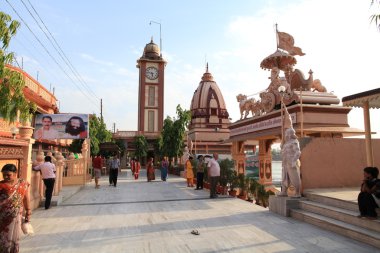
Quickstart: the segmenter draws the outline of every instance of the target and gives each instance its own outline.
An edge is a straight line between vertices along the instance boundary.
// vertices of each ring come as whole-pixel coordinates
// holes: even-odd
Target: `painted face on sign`
[[[72,119],[71,121],[71,125],[73,129],[77,129],[80,128],[80,121],[77,119]]]
[[[42,121],[43,128],[46,130],[49,130],[52,124],[52,121],[48,118],[44,118]]]

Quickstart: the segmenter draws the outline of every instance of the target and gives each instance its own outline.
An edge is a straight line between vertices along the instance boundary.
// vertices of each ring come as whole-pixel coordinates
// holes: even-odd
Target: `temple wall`
[[[365,139],[321,138],[304,138],[300,143],[302,153],[300,158],[301,162],[301,170],[302,186],[303,190],[314,188],[328,188],[351,187],[360,187],[363,177],[363,168],[366,167],[366,154]],[[375,166],[380,168],[380,139],[372,140],[374,160]]]

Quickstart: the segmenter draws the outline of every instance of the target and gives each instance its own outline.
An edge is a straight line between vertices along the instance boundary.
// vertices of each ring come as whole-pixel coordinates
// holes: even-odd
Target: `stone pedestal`
[[[269,209],[270,211],[286,217],[290,217],[290,210],[293,209],[297,209],[299,206],[299,202],[300,198],[285,197],[273,196],[273,195],[269,197]]]

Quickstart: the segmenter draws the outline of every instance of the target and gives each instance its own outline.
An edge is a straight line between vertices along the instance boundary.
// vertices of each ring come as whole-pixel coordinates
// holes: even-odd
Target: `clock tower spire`
[[[138,106],[138,130],[142,133],[149,133],[149,136],[159,136],[163,126],[164,114],[164,73],[166,62],[162,57],[159,47],[154,43],[152,38],[150,43],[146,44],[143,54],[137,61],[136,67],[139,68],[139,83]]]

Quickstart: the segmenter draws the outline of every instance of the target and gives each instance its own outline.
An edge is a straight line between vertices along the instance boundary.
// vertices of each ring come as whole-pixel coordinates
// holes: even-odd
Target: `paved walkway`
[[[64,201],[61,205],[48,210],[40,209],[35,210],[32,216],[32,223],[35,230],[35,236],[24,237],[21,241],[21,253],[28,252],[61,252],[97,253],[110,252],[171,252],[175,253],[188,252],[253,252],[257,253],[284,252],[330,252],[343,253],[380,252],[377,249],[305,223],[277,215],[264,208],[236,198],[223,197],[208,199],[209,191],[196,191],[187,187],[184,179],[171,175],[167,182],[156,181],[147,184],[145,174],[138,181],[132,180],[130,172],[123,171],[116,188],[109,186],[107,177],[103,176],[100,189],[94,189],[94,183],[86,185],[83,189]],[[201,235],[194,235],[189,232],[196,228]]]

